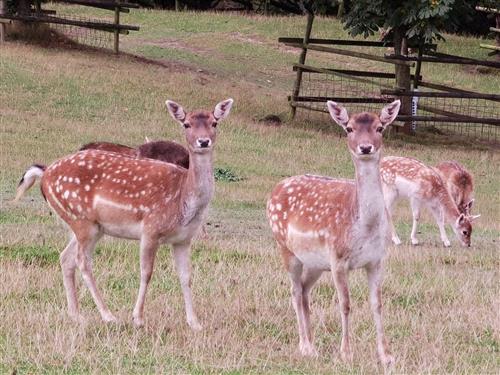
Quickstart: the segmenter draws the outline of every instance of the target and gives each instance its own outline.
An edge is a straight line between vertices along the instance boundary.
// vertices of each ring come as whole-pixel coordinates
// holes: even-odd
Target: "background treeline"
[[[313,11],[315,14],[329,16],[342,16],[346,14],[356,0],[258,0],[141,0],[137,0],[142,6],[156,8],[185,10],[186,9],[195,10],[239,10],[253,12],[272,14],[302,14],[307,11]],[[483,13],[475,10],[476,5],[486,5],[500,7],[500,0],[459,0],[454,2],[453,7],[451,21],[442,27],[442,31],[486,36],[488,35],[490,26],[495,26],[495,22],[494,18]]]

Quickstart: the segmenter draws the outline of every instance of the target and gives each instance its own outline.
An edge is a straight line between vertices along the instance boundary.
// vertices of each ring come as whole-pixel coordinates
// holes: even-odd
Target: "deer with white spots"
[[[278,184],[273,190],[267,204],[267,216],[290,278],[292,286],[292,301],[298,323],[299,347],[302,356],[318,355],[312,341],[310,318],[309,293],[313,285],[324,271],[331,271],[338,296],[342,326],[341,355],[344,360],[352,360],[349,335],[349,315],[350,307],[348,281],[349,270],[364,268],[367,273],[369,288],[369,298],[376,328],[378,356],[384,366],[390,366],[394,360],[390,353],[383,331],[381,307],[382,260],[385,254],[385,243],[387,235],[387,222],[379,171],[382,143],[382,133],[394,120],[400,108],[400,101],[398,100],[383,108],[380,114],[365,112],[349,116],[345,108],[331,101],[326,103],[331,116],[347,133],[347,143],[356,171],[354,180],[336,179],[320,176],[304,175],[287,178]]]
[[[474,190],[473,177],[461,164],[455,161],[445,161],[438,164],[435,168],[438,172],[445,183],[460,212],[470,216],[474,201],[473,194]]]
[[[471,245],[472,221],[480,216],[469,216],[460,212],[445,183],[438,172],[434,169],[413,158],[389,156],[382,159],[380,172],[383,184],[384,198],[389,215],[393,242],[397,245],[401,243],[392,222],[392,212],[394,203],[401,198],[409,199],[412,211],[413,221],[411,236],[411,243],[415,245],[420,244],[416,236],[417,227],[420,216],[421,207],[425,206],[431,211],[437,223],[442,241],[445,247],[449,247],[450,243],[445,230],[445,222],[449,223],[463,247]]]
[[[144,325],[144,305],[147,288],[152,274],[155,257],[160,244],[166,243],[172,245],[175,264],[184,298],[188,325],[194,330],[200,330],[201,326],[194,311],[190,281],[191,270],[190,257],[191,242],[201,225],[214,191],[213,162],[213,150],[216,138],[216,125],[229,115],[233,100],[229,99],[218,103],[214,111],[195,111],[188,113],[176,102],[166,101],[167,108],[172,117],[184,127],[189,154],[189,170],[173,164],[149,159],[138,159],[112,152],[93,150],[81,151],[58,160],[44,170],[42,166],[32,166],[25,174],[21,184],[33,184],[35,177],[41,177],[41,190],[50,207],[71,229],[73,236],[60,258],[67,298],[69,315],[76,320],[80,319],[75,282],[75,269],[79,269],[103,320],[108,322],[117,320],[104,302],[94,280],[91,258],[94,247],[103,234],[121,238],[140,240],[140,287],[133,313],[133,321],[136,326]]]

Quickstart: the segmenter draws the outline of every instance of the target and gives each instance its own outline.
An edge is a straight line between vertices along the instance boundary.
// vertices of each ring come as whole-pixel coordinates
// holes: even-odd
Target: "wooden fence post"
[[[119,37],[120,31],[118,28],[114,30],[114,52],[115,54],[119,54]],[[117,0],[115,0],[115,7],[114,12],[115,10],[114,19],[114,23],[115,25],[119,25],[120,21],[120,8],[119,4]]]
[[[0,20],[0,43],[1,43],[5,42],[6,28],[6,27],[5,23]],[[4,14],[6,11],[6,0],[0,0],[0,14]]]
[[[291,118],[294,119],[296,112],[296,108],[293,104],[296,98],[299,94],[302,77],[302,70],[298,68],[296,79],[293,90],[291,98],[292,107],[291,108]],[[308,44],[311,32],[314,19],[314,14],[309,12],[307,14],[307,21],[306,30],[303,41],[304,45]],[[299,64],[304,64],[306,59],[307,48],[303,47],[299,59]]]
[[[410,66],[402,65],[395,65],[395,74],[396,86],[399,90],[410,91],[411,89],[411,77]],[[408,53],[408,49],[404,31],[397,28],[394,31],[394,52],[396,56],[407,55]],[[408,116],[412,114],[412,100],[411,96],[401,96],[401,106],[399,114]],[[411,121],[404,121],[403,132],[410,134],[414,134]]]

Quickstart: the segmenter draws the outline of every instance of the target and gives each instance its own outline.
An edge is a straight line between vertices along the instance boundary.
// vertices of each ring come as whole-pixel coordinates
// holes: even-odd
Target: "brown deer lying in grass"
[[[75,271],[78,267],[104,321],[117,321],[105,303],[96,285],[92,270],[92,252],[98,240],[105,234],[121,238],[140,240],[140,256],[141,272],[139,292],[133,313],[133,320],[136,327],[144,324],[144,305],[146,292],[152,273],[156,253],[160,243],[172,244],[174,259],[184,298],[188,325],[195,330],[200,330],[201,326],[194,311],[190,283],[190,253],[191,241],[201,224],[214,190],[213,157],[217,123],[228,116],[234,100],[228,99],[217,104],[214,111],[194,111],[186,114],[181,106],[171,101],[166,102],[168,110],[172,117],[184,126],[190,161],[189,169],[151,159],[133,159],[118,153],[96,150],[85,150],[62,158],[47,167],[34,165],[25,173],[21,184],[32,185],[34,179],[41,176],[41,190],[50,207],[71,229],[73,236],[60,258],[67,298],[69,315],[75,319],[80,320],[75,281]]]
[[[397,245],[401,243],[392,223],[392,208],[396,200],[400,198],[406,198],[410,200],[413,216],[413,224],[411,234],[411,243],[416,246],[419,242],[416,236],[421,206],[427,206],[436,220],[444,246],[449,247],[450,243],[445,230],[445,221],[451,225],[457,237],[463,246],[470,246],[472,229],[471,221],[477,217],[472,217],[460,212],[438,172],[433,168],[427,166],[418,160],[411,158],[390,156],[382,159],[380,171],[383,184],[385,202],[388,212],[391,217],[390,224],[392,232],[392,240]]]
[[[338,295],[342,325],[341,355],[345,359],[351,359],[348,322],[350,309],[348,279],[349,270],[363,267],[367,273],[369,288],[369,298],[375,322],[377,337],[377,348],[380,361],[386,366],[395,361],[390,353],[383,331],[381,307],[382,261],[384,257],[387,232],[387,220],[379,171],[382,143],[382,133],[398,114],[400,103],[399,99],[383,108],[380,115],[366,112],[349,116],[345,108],[331,101],[326,104],[332,117],[346,132],[348,146],[356,171],[354,180],[336,179],[320,176],[305,175],[286,178],[274,188],[267,203],[267,216],[292,283],[292,302],[296,313],[300,341],[299,348],[302,355],[318,355],[313,345],[310,318],[309,292],[324,271],[331,271]]]
[[[445,161],[438,164],[435,168],[440,174],[448,189],[460,212],[470,216],[473,203],[474,203],[473,193],[474,189],[472,176],[462,165],[455,161]]]
[[[89,143],[81,147],[80,151],[91,149],[95,149],[120,153],[122,154],[140,158],[148,158],[171,163],[181,166],[187,169],[189,168],[189,152],[184,146],[172,141],[165,141],[149,141],[135,148],[118,144],[106,142],[99,142]]]

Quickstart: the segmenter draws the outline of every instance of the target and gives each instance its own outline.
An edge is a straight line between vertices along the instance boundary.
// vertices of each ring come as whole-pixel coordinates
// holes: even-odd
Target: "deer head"
[[[400,109],[401,102],[397,100],[383,108],[380,114],[365,112],[349,116],[346,109],[342,106],[332,101],[327,101],[327,106],[330,114],[334,121],[342,127],[347,134],[348,142],[348,148],[355,159],[364,160],[379,159],[380,154],[379,151],[382,145],[382,134],[385,130],[395,119]]]
[[[186,113],[182,106],[170,100],[165,101],[167,108],[171,116],[184,127],[187,144],[190,152],[199,154],[208,153],[212,150],[216,139],[216,128],[219,122],[228,116],[233,103],[233,99],[227,99],[217,104],[213,112],[201,110]]]
[[[465,214],[461,213],[457,219],[452,227],[457,237],[460,241],[463,246],[470,247],[471,243],[472,226],[471,222],[481,215],[473,216],[466,216]]]

